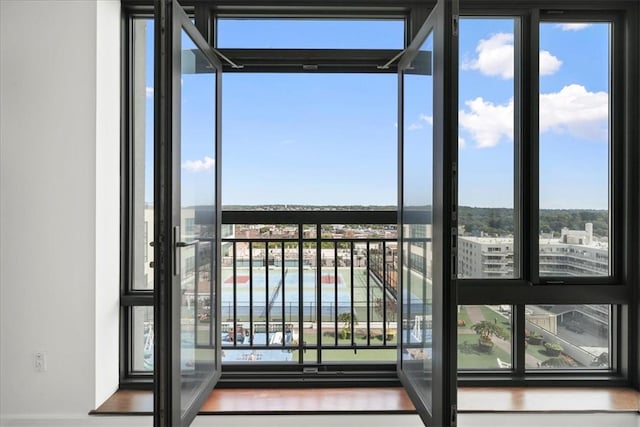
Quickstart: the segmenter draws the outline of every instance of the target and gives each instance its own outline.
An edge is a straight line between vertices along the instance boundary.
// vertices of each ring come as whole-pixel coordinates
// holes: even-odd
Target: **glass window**
[[[314,74],[236,73],[224,76],[222,143],[224,166],[222,170],[222,191],[223,209],[233,205],[270,206],[279,205],[285,209],[299,209],[303,206],[383,206],[387,209],[395,209],[397,197],[397,77],[393,74]]]
[[[218,38],[217,43],[219,48],[253,48],[344,49],[404,49],[404,20],[374,20],[298,19],[218,19]]]
[[[540,124],[540,252],[539,259],[541,276],[608,276],[610,271],[610,123],[610,43],[611,23],[544,22],[540,26]]]
[[[492,19],[467,18],[460,21],[459,119],[459,219],[458,278],[512,278],[518,273],[514,261],[517,257],[515,236],[514,187],[514,19]]]
[[[131,369],[135,372],[146,372],[153,371],[154,363],[154,356],[153,352],[154,346],[154,333],[153,310],[152,306],[140,306],[131,308],[132,354],[132,362]]]
[[[525,311],[525,330],[526,344],[525,367],[531,369],[608,369],[611,365],[610,361],[611,349],[610,337],[611,323],[611,306],[607,305],[527,305]]]
[[[512,305],[466,305],[458,307],[457,333],[458,339],[458,369],[510,369],[512,365],[512,323],[511,319]]]
[[[154,116],[154,103],[153,20],[143,19],[134,19],[132,27],[132,93],[131,112],[132,120],[131,141],[129,150],[130,162],[130,183],[131,187],[130,212],[131,288],[135,290],[153,289],[153,270],[150,265],[153,260],[153,249],[150,245],[154,236],[153,184]]]

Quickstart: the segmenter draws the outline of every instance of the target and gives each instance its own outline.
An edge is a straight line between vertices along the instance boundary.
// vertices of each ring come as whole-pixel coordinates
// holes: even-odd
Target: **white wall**
[[[79,416],[85,414],[117,387],[118,209],[118,119],[119,2],[115,0],[24,1],[2,0],[0,4],[0,309],[0,413],[3,418]],[[42,373],[34,372],[33,352],[37,350],[47,352],[48,371]]]
[[[121,54],[120,33],[121,8],[119,0],[98,0],[96,7],[97,46],[96,71],[97,78],[96,93],[96,198],[96,272],[95,277],[96,293],[94,301],[95,307],[95,375],[96,383],[95,408],[104,402],[117,388],[119,363],[119,301],[120,241],[119,237],[120,217],[120,183],[119,179],[120,163],[120,63]]]
[[[0,0],[0,416],[2,425],[41,426],[151,426],[150,417],[89,417],[85,414],[106,398],[117,386],[118,265],[119,31],[119,2],[115,0],[71,0],[43,1]],[[322,416],[198,417],[194,426],[305,426],[402,425],[408,427],[421,425],[417,416]],[[460,414],[460,427],[507,426],[606,426],[637,427],[636,414],[527,415]],[[33,371],[33,351],[47,351],[49,369],[43,373]]]

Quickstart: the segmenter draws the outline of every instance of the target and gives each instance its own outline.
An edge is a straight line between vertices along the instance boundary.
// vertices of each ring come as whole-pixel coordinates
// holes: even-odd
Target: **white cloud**
[[[498,76],[504,79],[512,79],[514,75],[514,36],[510,33],[498,33],[493,35],[489,38],[480,40],[476,48],[477,58],[463,62],[462,67],[463,70],[476,70],[485,75],[492,76]],[[562,63],[558,58],[554,56],[549,52],[544,50],[540,52],[540,71],[541,75],[547,75],[555,73],[560,67]]]
[[[584,139],[597,140],[606,139],[608,131],[609,103],[607,92],[588,92],[584,86],[576,84],[565,86],[559,93],[540,94],[540,131],[545,132],[549,131],[561,134],[570,134]]]
[[[485,101],[482,97],[464,102],[469,111],[463,110],[459,111],[459,120],[460,126],[472,136],[477,148],[495,147],[502,139],[513,140],[513,98],[506,105],[496,105],[489,101]]]
[[[464,149],[466,146],[466,142],[464,138],[460,137],[458,137],[458,148],[460,149]]]
[[[606,140],[608,129],[608,121],[609,113],[608,96],[606,92],[589,92],[583,85],[573,84],[565,87],[557,93],[540,94],[540,133],[552,132],[558,134],[567,134],[577,138],[593,140]],[[465,102],[466,109],[459,111],[459,121],[461,129],[469,133],[474,141],[477,148],[494,147],[502,141],[513,141],[514,102],[512,98],[505,104],[495,104],[480,97]]]
[[[540,75],[551,75],[558,71],[563,62],[549,52],[541,49],[539,59],[539,63]]]
[[[483,74],[491,76],[499,76],[505,79],[513,78],[514,72],[514,57],[513,34],[505,33],[497,33],[487,39],[481,39],[476,48],[477,57],[470,61],[465,61],[462,66],[463,70],[475,70],[479,71]]]
[[[420,114],[418,119],[427,123],[431,126],[433,125],[433,118],[432,116],[428,116],[424,114]]]
[[[424,127],[423,122],[426,122],[429,126],[433,126],[433,118],[432,116],[428,116],[422,113],[418,116],[418,121],[412,123],[408,126],[408,130],[411,131],[422,129]]]
[[[210,157],[206,156],[202,159],[192,160],[188,160],[182,163],[182,168],[189,171],[194,172],[198,172],[207,171],[213,168],[215,164],[215,159]]]
[[[152,87],[145,87],[146,97],[153,97],[154,93],[154,88]]]
[[[556,27],[559,28],[563,31],[578,31],[582,30],[591,26],[591,24],[587,23],[564,23],[560,24],[556,24]]]

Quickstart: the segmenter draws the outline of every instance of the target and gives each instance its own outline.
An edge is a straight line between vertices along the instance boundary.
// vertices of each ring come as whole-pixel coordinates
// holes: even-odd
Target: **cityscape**
[[[397,320],[399,259],[397,224],[223,224],[220,260],[222,275],[222,341],[225,364],[263,361],[298,362],[302,345],[307,362],[321,352],[324,361],[394,361],[399,337],[420,347],[404,355],[409,358],[429,358],[430,336],[431,252],[431,225],[411,225],[413,239],[405,254],[404,269],[409,278],[403,299],[405,316]],[[526,309],[527,368],[600,368],[608,366],[610,311],[609,305],[528,305]],[[508,369],[511,365],[512,344],[511,305],[459,306],[458,325],[459,369]],[[582,229],[563,228],[540,234],[540,272],[551,277],[607,276],[609,271],[608,233],[595,232],[593,223],[585,222]],[[464,223],[459,226],[459,279],[508,279],[516,276],[517,244],[512,233],[496,234],[495,217],[493,227],[475,224],[468,232]],[[195,347],[199,328],[209,332],[210,298],[211,247],[203,243],[213,232],[197,222],[210,217],[211,207],[189,207],[181,210],[185,239],[200,238],[202,247],[184,253],[182,262],[189,274],[184,275],[186,313],[193,321]],[[344,206],[264,205],[260,206],[234,206],[231,210],[266,211],[377,211],[380,207]],[[140,316],[134,324],[138,339],[146,343],[133,356],[145,359],[145,369],[151,369],[152,321]],[[145,211],[145,260],[152,260],[153,210],[149,205]],[[142,289],[153,287],[153,270],[146,261]],[[467,214],[480,218],[482,209],[465,207]]]

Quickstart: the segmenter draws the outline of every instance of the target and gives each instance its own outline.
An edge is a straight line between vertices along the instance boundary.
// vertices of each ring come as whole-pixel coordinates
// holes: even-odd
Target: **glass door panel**
[[[156,25],[161,46],[156,46],[157,79],[155,90],[157,95],[156,112],[158,127],[156,142],[156,194],[159,227],[154,238],[160,250],[155,262],[157,280],[156,311],[158,317],[156,339],[156,370],[154,426],[170,427],[190,425],[220,376],[220,300],[217,255],[220,231],[219,175],[218,162],[219,155],[220,81],[220,64],[215,54],[184,12],[176,2],[161,2]]]
[[[179,228],[177,248],[178,256],[177,280],[181,295],[180,304],[180,360],[181,382],[181,412],[186,414],[210,375],[217,370],[218,363],[217,354],[218,333],[216,328],[218,313],[215,302],[216,264],[215,256],[217,229],[216,218],[216,81],[217,73],[183,27],[181,31],[180,114],[180,152],[179,171],[180,193]]]
[[[432,409],[432,318],[433,308],[431,267],[433,260],[432,243],[433,169],[433,82],[432,67],[433,35],[431,32],[420,48],[416,61],[422,61],[425,72],[414,72],[419,68],[413,65],[403,73],[404,98],[403,103],[404,114],[403,121],[403,184],[402,229],[403,289],[402,293],[403,335],[402,368],[408,380],[424,391],[423,397],[425,406]]]
[[[455,237],[450,230],[455,230],[455,177],[451,174],[456,153],[451,143],[457,139],[455,111],[452,106],[455,72],[453,65],[453,40],[457,43],[457,37],[452,37],[454,1],[440,0],[418,32],[399,62],[399,90],[400,192],[401,296],[400,312],[402,323],[398,368],[400,378],[425,424],[431,426],[456,426],[456,402],[455,271]]]

